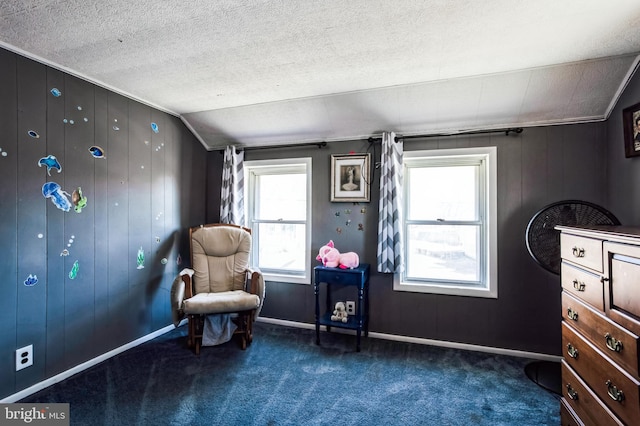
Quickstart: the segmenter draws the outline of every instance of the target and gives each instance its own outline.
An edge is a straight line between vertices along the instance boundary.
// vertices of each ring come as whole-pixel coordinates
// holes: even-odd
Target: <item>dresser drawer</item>
[[[583,426],[584,424],[578,420],[578,416],[572,409],[564,399],[561,400],[560,408],[561,426]]]
[[[605,243],[606,270],[609,278],[605,286],[605,308],[607,316],[636,334],[640,335],[640,247],[623,244]]]
[[[586,424],[591,424],[600,426],[617,425],[624,425],[611,411],[589,388],[583,380],[579,378],[571,368],[563,361],[561,365],[562,377],[562,392],[563,400],[582,421]]]
[[[604,304],[603,285],[600,276],[570,265],[562,261],[561,268],[561,280],[563,290],[577,297],[586,302],[595,308],[604,311]]]
[[[577,264],[586,267],[598,272],[603,272],[602,244],[601,240],[561,233],[561,258]]]
[[[563,355],[566,362],[598,397],[603,401],[606,406],[624,422],[628,424],[638,424],[640,420],[640,382],[630,376],[604,356],[591,344],[564,322],[562,322],[562,335]]]
[[[562,315],[564,320],[577,330],[607,356],[622,367],[637,379],[640,379],[639,360],[638,356],[639,338],[601,314],[565,292],[562,292]]]

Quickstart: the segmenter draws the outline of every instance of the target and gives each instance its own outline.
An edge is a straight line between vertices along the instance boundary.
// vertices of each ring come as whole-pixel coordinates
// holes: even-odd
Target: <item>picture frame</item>
[[[626,108],[623,111],[624,140],[625,148],[625,158],[640,156],[640,103],[636,103],[636,104]]]
[[[355,153],[341,155],[335,154],[331,155],[331,202],[370,202],[370,175],[371,153]]]

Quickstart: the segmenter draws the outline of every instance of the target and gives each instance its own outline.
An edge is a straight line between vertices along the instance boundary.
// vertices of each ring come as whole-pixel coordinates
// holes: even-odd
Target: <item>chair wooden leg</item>
[[[187,346],[191,349],[194,345],[194,339],[193,341],[194,332],[193,328],[195,319],[193,315],[189,315],[188,318],[188,327]]]

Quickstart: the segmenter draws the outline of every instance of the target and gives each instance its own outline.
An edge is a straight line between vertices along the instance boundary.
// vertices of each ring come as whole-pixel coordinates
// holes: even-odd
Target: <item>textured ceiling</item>
[[[482,0],[324,0],[241,0],[214,1],[120,0],[3,0],[0,4],[0,45],[180,116],[210,150],[230,143],[245,146],[367,137],[385,130],[408,134],[580,122],[606,119],[638,61],[640,49],[640,0]]]

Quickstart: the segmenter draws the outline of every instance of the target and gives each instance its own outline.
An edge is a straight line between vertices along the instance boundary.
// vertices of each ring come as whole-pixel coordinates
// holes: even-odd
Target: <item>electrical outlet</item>
[[[16,371],[18,371],[33,365],[33,345],[29,345],[22,348],[16,350]]]
[[[355,315],[356,313],[355,305],[355,301],[346,301],[345,306],[346,304],[346,311],[348,315]]]

